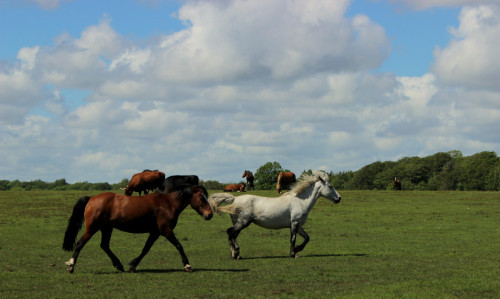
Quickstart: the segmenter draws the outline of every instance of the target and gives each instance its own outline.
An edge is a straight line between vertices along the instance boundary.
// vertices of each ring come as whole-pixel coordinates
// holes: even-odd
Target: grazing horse
[[[131,233],[149,233],[149,237],[140,255],[129,263],[131,272],[135,272],[136,268],[142,259],[148,252],[160,235],[164,236],[173,244],[180,254],[186,271],[193,272],[181,244],[175,236],[173,231],[177,223],[179,215],[189,205],[207,220],[211,219],[213,214],[210,206],[207,201],[207,191],[202,186],[187,186],[183,191],[172,193],[154,193],[140,197],[136,196],[129,196],[108,192],[91,197],[86,196],[79,199],[75,205],[66,230],[62,248],[67,251],[74,250],[72,258],[66,263],[69,273],[73,273],[76,262],[80,252],[85,245],[96,232],[100,230],[102,234],[101,247],[111,259],[114,267],[120,271],[124,271],[123,265],[110,249],[110,241],[112,232],[114,228]],[[85,218],[85,231],[75,247],[75,240]]]
[[[320,171],[316,171],[313,175],[303,176],[300,181],[295,184],[291,191],[279,197],[271,198],[248,194],[235,197],[231,194],[223,193],[212,194],[208,199],[213,211],[230,213],[233,226],[227,229],[228,238],[230,245],[232,259],[240,259],[240,250],[236,239],[241,231],[252,223],[265,228],[274,229],[290,228],[291,235],[290,244],[290,256],[295,258],[299,257],[298,252],[302,251],[308,242],[310,238],[303,228],[309,212],[313,207],[319,196],[323,196],[336,204],[340,202],[341,198],[329,181],[328,175],[324,172]],[[300,246],[295,246],[297,233],[305,239]],[[220,206],[226,203],[230,204]]]
[[[125,194],[130,196],[134,191],[139,193],[139,197],[144,190],[144,194],[148,194],[149,190],[153,191],[161,187],[165,178],[165,174],[157,170],[153,171],[145,169],[143,172],[134,174],[131,179],[129,183],[125,189]]]
[[[398,177],[395,177],[393,183],[393,189],[396,190],[401,190],[401,181],[396,178]]]
[[[198,176],[194,175],[173,175],[166,178],[163,184],[160,188],[160,192],[161,191],[165,193],[170,193],[176,191],[178,191],[185,187],[186,183],[188,185],[199,185],[199,180]]]
[[[292,172],[280,172],[278,176],[278,178],[276,188],[278,193],[281,194],[283,189],[287,189],[293,184],[296,182],[296,177],[294,173]]]
[[[242,176],[242,178],[246,178],[247,184],[247,189],[250,190],[254,188],[254,177],[252,172],[247,170],[245,170]]]
[[[245,184],[243,183],[239,183],[241,184],[232,184],[228,185],[224,188],[224,192],[244,192],[245,190]]]

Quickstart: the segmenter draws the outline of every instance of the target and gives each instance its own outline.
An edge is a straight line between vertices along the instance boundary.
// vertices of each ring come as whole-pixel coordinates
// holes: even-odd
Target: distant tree
[[[277,178],[279,174],[283,170],[281,166],[278,162],[268,162],[258,168],[254,175],[254,184],[256,190],[273,190],[276,186]]]
[[[64,178],[54,181],[51,185],[51,189],[62,190],[67,189],[68,185],[70,185],[66,182],[65,178]]]
[[[500,191],[500,157],[497,161],[496,166],[491,169],[486,182],[486,189],[492,191]]]
[[[9,184],[11,183],[7,180],[0,180],[0,191],[6,191],[10,189]]]
[[[363,167],[357,171],[355,173],[349,185],[349,189],[367,190],[371,190],[376,188],[375,184],[374,184],[377,174],[383,171],[385,167],[384,163],[379,161],[372,163]]]
[[[209,180],[205,181],[201,180],[200,183],[203,186],[207,189],[210,190],[223,190],[224,188],[227,184],[221,183],[215,180]]]
[[[124,188],[126,188],[128,186],[129,180],[128,178],[123,178],[119,183],[113,184],[112,185],[112,190],[118,190]]]
[[[490,171],[498,165],[498,158],[494,152],[488,152],[484,151],[465,158],[460,159],[460,162],[457,168],[455,169],[457,177],[457,187],[461,190],[487,190],[487,187]]]

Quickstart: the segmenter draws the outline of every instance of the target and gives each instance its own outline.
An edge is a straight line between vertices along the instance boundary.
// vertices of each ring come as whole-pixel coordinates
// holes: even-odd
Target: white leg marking
[[[74,264],[74,258],[71,258],[70,260],[65,263],[65,265],[69,266],[73,266]]]

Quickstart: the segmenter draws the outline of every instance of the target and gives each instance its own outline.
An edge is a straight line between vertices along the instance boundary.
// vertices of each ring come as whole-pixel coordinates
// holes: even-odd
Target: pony
[[[276,187],[278,194],[281,194],[283,189],[286,189],[296,182],[296,177],[294,173],[292,172],[280,172],[278,176],[277,183]]]
[[[242,176],[242,178],[246,178],[247,184],[247,189],[250,190],[254,188],[254,177],[252,172],[247,170],[245,170]]]
[[[244,192],[245,190],[245,185],[244,183],[240,183],[238,184],[232,184],[228,185],[224,188],[224,192]]]
[[[125,195],[131,196],[134,191],[139,193],[139,197],[143,191],[147,195],[151,189],[151,192],[161,187],[165,178],[165,174],[157,170],[153,171],[145,169],[143,172],[134,174],[130,181],[125,189]]]
[[[396,190],[401,190],[401,181],[396,178],[398,177],[395,177],[393,183],[393,189]]]
[[[233,226],[227,229],[227,233],[230,246],[231,254],[231,259],[240,259],[240,249],[236,239],[242,230],[249,226],[252,223],[267,229],[275,229],[290,228],[291,235],[290,242],[290,257],[297,258],[299,257],[298,253],[304,249],[309,240],[308,234],[304,231],[303,226],[307,219],[309,211],[312,209],[319,196],[322,196],[337,204],[341,201],[341,197],[330,183],[328,175],[322,171],[315,171],[313,175],[303,176],[293,187],[290,191],[276,198],[271,198],[248,194],[235,197],[231,194],[223,193],[219,193],[211,195],[208,200],[214,212],[224,212],[229,213]],[[297,233],[304,238],[303,243],[296,247],[296,238]]]
[[[120,271],[124,271],[123,265],[110,249],[110,240],[114,228],[131,233],[150,233],[146,243],[140,255],[129,263],[130,267],[129,271],[133,273],[142,259],[148,252],[160,235],[165,236],[179,252],[186,271],[192,272],[191,266],[181,244],[177,239],[173,231],[177,223],[179,215],[189,205],[206,220],[210,220],[213,214],[207,199],[208,194],[205,188],[201,186],[186,186],[183,191],[172,193],[154,193],[143,196],[129,196],[108,192],[102,193],[92,197],[85,196],[79,199],[75,205],[66,230],[62,247],[66,251],[74,251],[70,260],[66,262],[68,273],[73,273],[80,251],[96,232],[100,230],[102,235],[100,247],[104,250],[111,260],[114,267]],[[85,218],[85,231],[75,246],[76,237]]]

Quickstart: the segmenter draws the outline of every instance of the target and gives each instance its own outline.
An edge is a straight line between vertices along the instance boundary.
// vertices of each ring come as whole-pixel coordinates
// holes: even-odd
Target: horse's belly
[[[148,233],[153,231],[158,228],[157,227],[155,223],[153,222],[142,219],[136,219],[138,220],[130,221],[123,221],[118,220],[113,223],[113,227],[119,230],[130,233]]]
[[[289,228],[290,226],[290,219],[288,218],[270,218],[262,217],[258,219],[256,219],[252,222],[259,226],[270,229],[276,229]]]

